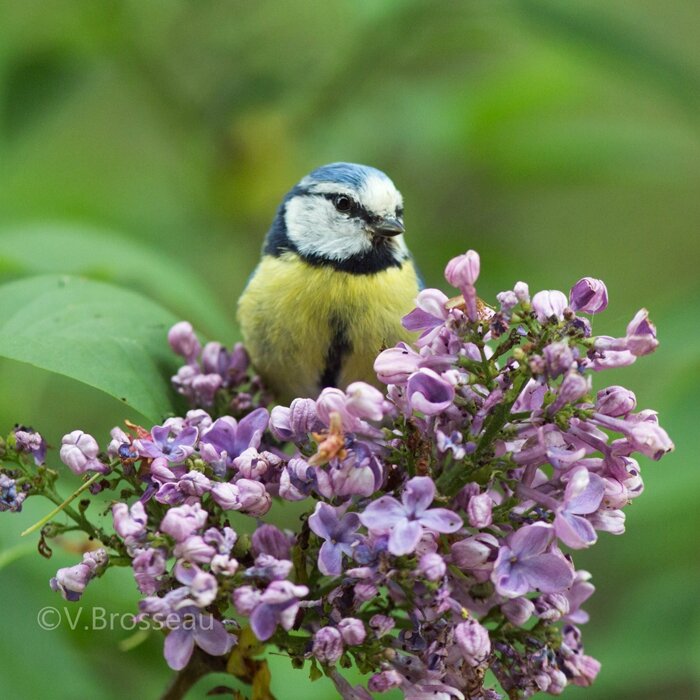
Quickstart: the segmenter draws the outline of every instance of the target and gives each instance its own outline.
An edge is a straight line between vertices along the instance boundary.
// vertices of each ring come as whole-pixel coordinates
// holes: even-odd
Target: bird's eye
[[[349,212],[352,206],[352,201],[349,196],[343,195],[337,195],[334,199],[334,204],[336,208],[339,212]]]

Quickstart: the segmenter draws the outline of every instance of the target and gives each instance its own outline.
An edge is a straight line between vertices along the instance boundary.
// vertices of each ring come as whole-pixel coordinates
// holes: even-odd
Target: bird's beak
[[[375,235],[387,237],[392,237],[404,233],[405,229],[403,224],[396,218],[391,217],[382,218],[372,226]]]

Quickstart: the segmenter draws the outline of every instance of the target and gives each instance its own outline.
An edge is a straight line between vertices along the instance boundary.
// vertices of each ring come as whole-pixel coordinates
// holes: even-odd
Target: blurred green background
[[[578,565],[592,571],[598,591],[588,606],[593,620],[584,628],[585,649],[604,663],[593,689],[569,689],[567,698],[636,700],[700,698],[700,568],[697,445],[696,410],[700,381],[700,6],[691,0],[643,0],[427,2],[159,0],[10,0],[0,4],[0,282],[43,271],[76,272],[143,291],[209,335],[230,343],[237,337],[233,311],[280,198],[306,171],[325,162],[347,160],[372,164],[388,172],[405,195],[409,243],[429,285],[440,285],[446,259],[473,246],[482,254],[481,296],[489,300],[521,278],[536,289],[567,288],[584,274],[605,279],[612,299],[607,312],[593,322],[596,333],[621,334],[638,307],[647,306],[658,327],[661,349],[631,368],[602,378],[635,389],[641,407],[657,408],[678,449],[661,463],[642,462],[647,492],[627,510],[628,533],[621,539],[603,534],[597,546],[577,557]],[[0,570],[2,613],[0,696],[23,698],[157,698],[169,676],[156,635],[129,652],[117,646],[130,632],[70,630],[66,622],[51,632],[39,629],[35,617],[42,606],[63,604],[46,584],[56,568],[74,563],[78,555],[57,549],[51,561],[25,555]],[[125,416],[117,402],[70,382],[11,362],[0,365],[0,416],[3,433],[18,420],[41,429],[55,446],[63,433],[80,426],[102,439]],[[128,571],[111,572],[84,596],[83,615],[94,605],[125,613],[133,611],[138,596]],[[278,700],[325,700],[336,695],[325,679],[311,685],[282,658],[272,658]],[[49,503],[34,498],[20,516],[2,515],[0,550],[16,546],[18,532],[49,510]],[[181,292],[177,281],[189,277],[202,286],[196,295]],[[214,679],[191,694],[202,698]]]

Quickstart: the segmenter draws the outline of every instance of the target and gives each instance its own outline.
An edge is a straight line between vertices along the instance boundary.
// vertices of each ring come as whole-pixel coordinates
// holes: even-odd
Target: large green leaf
[[[61,224],[53,222],[29,224],[0,230],[0,277],[11,277],[49,273],[74,274],[116,283],[145,292],[213,336],[224,337],[231,331],[232,323],[219,301],[202,281],[196,271],[189,269],[166,251],[158,250],[132,239],[120,236],[109,230],[77,224]],[[27,251],[40,251],[40,254],[28,254]]]
[[[105,392],[139,413],[155,424],[174,408],[169,378],[175,370],[176,362],[166,340],[168,328],[178,319],[169,312],[140,295],[105,283],[68,276],[49,275],[23,279],[0,286],[0,356],[28,364],[69,377]]]

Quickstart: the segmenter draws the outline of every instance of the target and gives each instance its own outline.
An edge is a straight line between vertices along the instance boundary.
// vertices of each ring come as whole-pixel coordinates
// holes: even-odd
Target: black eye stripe
[[[358,218],[370,224],[374,222],[377,218],[370,215],[368,211],[364,207],[351,197],[348,195],[342,195],[347,196],[351,203],[350,208],[345,213],[351,218]],[[329,193],[323,193],[320,195],[333,202],[338,195],[339,194]]]

